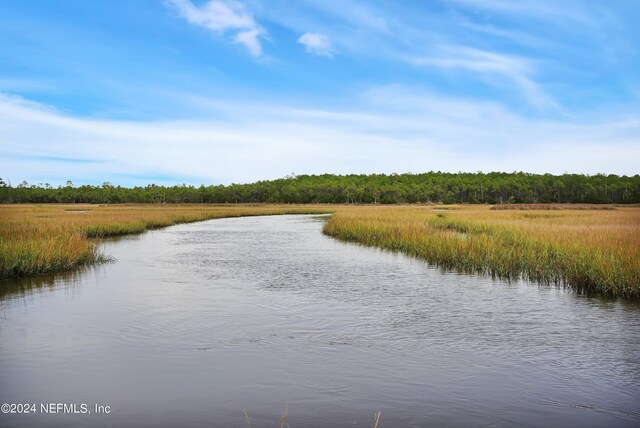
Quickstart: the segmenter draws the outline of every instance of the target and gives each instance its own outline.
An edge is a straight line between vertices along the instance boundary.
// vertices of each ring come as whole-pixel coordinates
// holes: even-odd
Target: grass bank
[[[488,206],[343,206],[267,205],[77,205],[0,205],[0,278],[7,278],[62,271],[107,260],[108,256],[100,253],[97,238],[138,233],[175,224],[219,218],[258,215],[335,213],[324,226],[324,233],[338,239],[405,253],[442,267],[463,272],[483,274],[506,279],[525,279],[537,282],[571,287],[579,292],[640,299],[640,207],[619,207],[605,210],[566,206],[561,209],[538,209],[531,205],[524,209],[492,209]]]
[[[446,210],[421,207],[385,207],[365,209],[340,210],[325,224],[324,233],[339,239],[406,253],[438,266],[463,272],[483,274],[506,279],[523,279],[548,284],[564,285],[584,293],[640,299],[640,209],[636,207],[611,210],[588,210],[583,205],[576,210],[566,209],[556,211],[528,209],[524,212],[516,210],[492,210],[485,206],[461,206]]]
[[[262,215],[322,213],[327,212],[327,207],[256,205],[230,206],[226,205],[60,205],[45,204],[41,205],[0,205],[0,278],[9,278],[64,271],[109,260],[109,256],[100,253],[97,238],[140,233],[145,231],[183,223],[194,222],[217,218]]]

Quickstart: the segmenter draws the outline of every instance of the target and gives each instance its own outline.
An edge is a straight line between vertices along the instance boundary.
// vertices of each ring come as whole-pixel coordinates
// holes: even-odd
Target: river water
[[[104,243],[104,250],[118,261],[76,274],[2,283],[0,291],[0,402],[36,404],[36,414],[0,414],[0,427],[65,426],[248,427],[245,410],[253,427],[277,427],[286,406],[289,427],[373,427],[374,412],[381,412],[379,427],[468,426],[640,426],[640,306],[636,303],[585,297],[557,288],[444,272],[405,256],[339,242],[321,234],[322,220],[311,216],[278,216],[224,219],[181,225]]]

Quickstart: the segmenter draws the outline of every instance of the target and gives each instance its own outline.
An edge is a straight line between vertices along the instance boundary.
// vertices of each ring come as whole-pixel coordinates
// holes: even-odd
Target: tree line
[[[145,186],[129,187],[115,186],[106,182],[101,185],[75,185],[69,181],[63,186],[54,187],[46,183],[30,184],[25,181],[14,187],[0,178],[0,203],[306,203],[391,204],[410,203],[474,203],[489,204],[512,203],[594,203],[599,204],[614,203],[619,204],[640,203],[640,175],[631,176],[566,174],[562,175],[494,172],[488,173],[456,173],[428,172],[427,173],[338,175],[331,174],[315,175],[289,175],[283,178],[246,184],[195,186],[187,185],[161,186],[153,184]]]

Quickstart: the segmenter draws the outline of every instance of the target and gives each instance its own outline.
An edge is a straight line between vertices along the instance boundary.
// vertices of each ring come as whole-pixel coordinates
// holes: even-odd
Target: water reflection
[[[51,274],[42,274],[28,277],[0,280],[0,306],[3,300],[7,300],[15,298],[24,298],[34,293],[47,292],[52,291],[59,287],[63,287],[68,291],[81,284],[83,278],[92,275],[98,274],[105,264],[118,261],[114,257],[103,264],[79,267],[68,271],[59,272]],[[131,236],[119,236],[102,238],[99,240],[102,246],[111,246],[116,244],[138,239],[139,235]],[[85,210],[72,210],[69,212],[85,212]],[[109,253],[105,253],[106,257],[111,257]]]
[[[99,267],[86,267],[77,270],[53,274],[40,275],[32,277],[21,278],[8,280],[0,280],[0,301],[26,297],[34,293],[48,292],[54,290],[59,287],[64,287],[68,290],[81,285],[81,281],[88,271],[99,269]]]

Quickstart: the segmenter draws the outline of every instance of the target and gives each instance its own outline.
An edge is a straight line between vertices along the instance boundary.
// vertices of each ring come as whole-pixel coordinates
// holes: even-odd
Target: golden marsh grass
[[[0,277],[5,278],[62,271],[107,260],[109,255],[100,254],[97,238],[135,233],[176,224],[226,217],[257,215],[335,213],[325,224],[324,233],[338,239],[405,253],[446,269],[487,275],[507,279],[524,279],[547,284],[566,285],[580,292],[640,299],[640,207],[618,207],[614,210],[562,209],[493,210],[488,206],[363,206],[271,205],[77,205],[0,205]]]
[[[324,232],[339,239],[401,252],[423,259],[434,265],[463,272],[484,274],[505,279],[523,279],[548,284],[566,285],[580,292],[634,298],[640,298],[640,208],[634,207],[611,210],[528,210],[524,211],[492,210],[485,206],[464,206],[459,209],[441,210],[423,207],[381,207],[373,209],[339,210],[325,225]]]
[[[0,278],[6,278],[61,271],[67,270],[108,260],[108,255],[101,255],[95,238],[141,233],[147,230],[183,223],[200,221],[217,218],[256,215],[296,214],[326,212],[326,208],[295,206],[252,205],[232,206],[198,205],[0,205]]]

